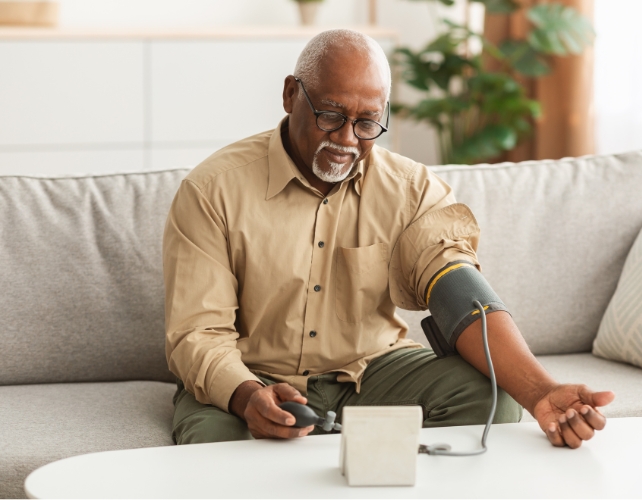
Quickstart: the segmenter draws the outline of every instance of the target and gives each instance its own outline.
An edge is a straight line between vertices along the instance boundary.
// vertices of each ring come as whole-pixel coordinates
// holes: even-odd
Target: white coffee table
[[[25,483],[26,495],[35,498],[197,498],[211,497],[244,498],[410,498],[414,497],[467,498],[532,498],[642,498],[642,418],[610,419],[606,429],[578,450],[552,447],[535,423],[494,425],[489,436],[489,451],[481,456],[461,458],[419,455],[417,481],[415,487],[349,487],[339,468],[340,435],[315,436],[289,441],[264,440],[114,451],[72,457],[43,466],[30,474]],[[422,429],[421,443],[445,442],[460,450],[477,448],[482,426]]]

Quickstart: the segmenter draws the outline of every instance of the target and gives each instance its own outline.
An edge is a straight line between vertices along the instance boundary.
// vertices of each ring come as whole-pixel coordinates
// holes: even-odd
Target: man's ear
[[[296,81],[292,75],[290,75],[285,78],[284,84],[283,95],[283,105],[285,112],[289,114],[292,112],[294,101],[297,97],[298,91],[298,85]]]

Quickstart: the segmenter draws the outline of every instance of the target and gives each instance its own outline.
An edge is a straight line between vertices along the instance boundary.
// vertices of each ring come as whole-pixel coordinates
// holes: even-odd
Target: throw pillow
[[[628,255],[614,295],[611,300],[603,317],[593,347],[593,355],[616,361],[621,361],[642,367],[642,232],[641,230]]]

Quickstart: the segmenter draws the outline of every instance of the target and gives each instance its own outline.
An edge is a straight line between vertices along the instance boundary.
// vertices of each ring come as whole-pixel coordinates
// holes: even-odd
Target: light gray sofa
[[[24,478],[38,466],[67,456],[110,449],[171,445],[173,376],[168,372],[164,356],[163,289],[161,266],[161,240],[165,218],[174,193],[187,170],[175,170],[66,178],[0,177],[0,427],[0,497],[21,497]],[[613,389],[618,397],[606,413],[612,416],[642,416],[642,369],[593,357],[589,351],[603,313],[613,293],[626,255],[642,225],[642,152],[615,156],[477,167],[438,167],[434,169],[454,188],[459,200],[471,206],[483,230],[479,254],[487,277],[508,306],[529,344],[545,366],[561,381],[582,381],[597,389]],[[411,336],[425,342],[418,323],[424,314],[400,312],[411,325]]]

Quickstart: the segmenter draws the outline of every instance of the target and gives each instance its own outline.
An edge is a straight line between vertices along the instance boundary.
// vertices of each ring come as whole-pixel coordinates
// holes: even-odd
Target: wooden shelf
[[[255,39],[259,38],[282,39],[308,38],[332,27],[326,26],[254,26],[222,27],[209,30],[198,28],[193,30],[183,29],[172,30],[128,29],[110,30],[89,28],[85,29],[14,27],[0,27],[0,40],[35,40],[122,39]],[[368,25],[344,27],[364,33],[374,38],[396,38],[398,34],[394,30]]]

